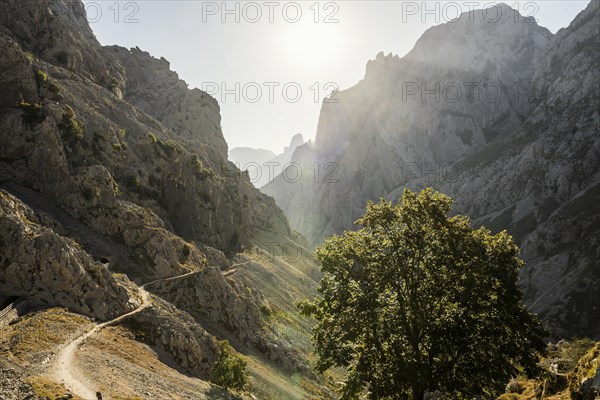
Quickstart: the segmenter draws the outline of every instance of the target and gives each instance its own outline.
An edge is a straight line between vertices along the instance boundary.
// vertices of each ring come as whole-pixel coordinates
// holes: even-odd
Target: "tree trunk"
[[[419,388],[412,388],[412,400],[423,400],[424,398],[425,392],[423,389]]]

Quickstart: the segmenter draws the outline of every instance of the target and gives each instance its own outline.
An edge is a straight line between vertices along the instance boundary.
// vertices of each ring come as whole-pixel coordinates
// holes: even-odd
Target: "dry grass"
[[[38,364],[43,357],[53,351],[56,347],[69,341],[70,337],[77,335],[92,324],[90,320],[79,315],[70,313],[66,309],[55,308],[28,314],[20,318],[13,324],[3,328],[0,337],[0,352],[8,358],[22,365],[32,364]]]
[[[137,341],[134,333],[121,326],[104,329],[84,342],[77,355],[78,363],[86,376],[91,377],[100,384],[98,390],[116,400],[137,400],[149,398],[164,399],[207,399],[207,393],[213,389],[207,382],[183,374],[175,369],[175,363],[170,356]]]
[[[38,376],[33,376],[27,379],[27,382],[31,384],[34,391],[37,395],[43,397],[47,397],[51,399],[60,398],[69,391],[61,384],[59,384],[51,380],[46,377],[37,375]],[[84,400],[77,396],[73,396],[73,400]]]
[[[563,383],[558,387],[561,389],[553,389],[549,379],[545,381],[537,380],[519,379],[517,380],[523,390],[521,393],[506,393],[497,398],[500,400],[530,400],[536,398],[536,390],[540,391],[544,382],[546,389],[543,395],[544,400],[571,400],[570,390],[578,390],[578,384],[586,377],[592,376],[600,365],[600,341],[594,348],[594,341],[587,339],[581,339],[570,342],[562,342],[549,352],[547,359],[542,361],[542,365],[547,368],[554,362],[558,367],[558,371]],[[551,390],[561,390],[555,393]]]

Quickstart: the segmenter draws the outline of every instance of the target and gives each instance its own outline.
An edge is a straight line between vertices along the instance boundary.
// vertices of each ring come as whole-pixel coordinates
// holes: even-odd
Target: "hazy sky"
[[[485,8],[498,3],[485,1],[319,1],[274,1],[238,2],[234,1],[156,0],[132,1],[85,1],[91,26],[102,45],[117,44],[128,48],[137,46],[156,57],[164,57],[171,62],[171,66],[188,84],[211,92],[221,105],[223,131],[230,148],[245,146],[269,149],[279,153],[295,133],[302,133],[306,139],[314,139],[321,102],[336,86],[342,89],[350,87],[363,78],[367,61],[381,51],[402,56],[408,52],[422,33],[428,28],[455,18],[459,10],[465,12],[472,8]],[[590,1],[551,0],[547,1],[506,1],[508,5],[519,10],[521,14],[534,16],[539,24],[555,32],[568,24]]]

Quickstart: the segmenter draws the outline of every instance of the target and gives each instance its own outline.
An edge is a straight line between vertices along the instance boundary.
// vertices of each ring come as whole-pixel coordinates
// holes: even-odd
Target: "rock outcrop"
[[[48,216],[35,215],[31,210],[17,199],[4,191],[0,191],[0,281],[3,296],[24,296],[33,305],[56,305],[68,308],[78,313],[103,320],[113,318],[135,307],[135,304],[130,304],[130,296],[126,289],[119,284],[103,264],[93,260],[74,240],[60,235],[61,228],[59,224]]]
[[[32,385],[22,380],[20,373],[11,368],[3,369],[0,370],[0,391],[4,400],[20,400],[24,399],[33,400],[46,400],[42,397],[36,395],[32,387]]]
[[[33,188],[73,214],[88,214],[84,207],[78,211],[72,208],[83,201],[65,204],[65,199],[82,187],[76,178],[91,168],[103,167],[117,184],[119,197],[124,201],[149,209],[164,221],[165,228],[190,241],[195,240],[226,251],[237,250],[247,243],[253,233],[265,226],[276,226],[286,234],[290,231],[284,216],[271,199],[257,191],[249,181],[248,177],[227,160],[227,146],[221,133],[219,107],[216,101],[205,92],[190,89],[169,68],[168,61],[156,59],[138,49],[102,48],[87,27],[81,31],[78,11],[82,5],[78,2],[51,1],[46,8],[40,3],[32,3],[20,8],[16,2],[3,2],[5,12],[13,17],[0,28],[0,46],[6,55],[0,62],[0,73],[5,78],[0,81],[3,96],[0,142],[3,147],[1,180]],[[64,65],[53,58],[54,48],[65,46],[78,57]],[[117,94],[103,85],[104,75],[95,69],[104,65],[106,74],[118,76]],[[29,35],[20,20],[40,22],[45,34]],[[45,32],[58,31],[56,43],[47,42]],[[92,198],[94,194],[86,189],[83,197]]]
[[[125,324],[136,334],[137,339],[164,351],[172,356],[174,360],[189,373],[208,380],[212,368],[220,353],[217,339],[206,331],[203,327],[194,321],[190,315],[179,310],[171,304],[156,299],[155,305],[137,314]]]
[[[526,265],[522,272],[522,282],[530,309],[540,314],[556,336],[567,337],[574,334],[593,337],[600,334],[600,300],[595,294],[600,286],[599,242],[600,212],[597,206],[600,198],[600,61],[596,49],[599,39],[600,8],[597,2],[592,3],[566,28],[557,33],[535,75],[535,89],[542,100],[530,113],[522,128],[468,156],[446,172],[447,176],[436,182],[424,180],[415,183],[416,187],[433,186],[456,199],[456,210],[472,217],[476,224],[484,224],[495,230],[507,229],[520,244]],[[397,199],[399,190],[389,196]]]
[[[182,310],[186,311],[200,323],[207,322],[223,328],[234,334],[236,338],[247,346],[258,349],[266,354],[271,360],[276,362],[286,370],[293,372],[298,370],[307,364],[304,355],[293,349],[278,345],[272,333],[266,328],[268,319],[264,310],[269,308],[267,301],[259,291],[250,290],[234,279],[227,279],[217,268],[205,268],[205,269],[185,279],[159,282],[151,287],[153,292],[165,299]]]

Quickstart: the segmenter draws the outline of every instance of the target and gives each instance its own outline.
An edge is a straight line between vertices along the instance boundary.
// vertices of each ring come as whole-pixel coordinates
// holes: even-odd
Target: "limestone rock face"
[[[216,153],[212,156],[227,160],[227,146],[221,130],[220,108],[216,100],[205,92],[198,89],[190,90],[185,82],[179,78],[176,72],[170,70],[170,63],[163,58],[157,59],[136,47],[130,50],[116,46],[111,46],[106,49],[116,57],[125,68],[126,75],[125,100],[139,109],[154,117],[176,133],[180,137],[188,140],[198,146],[205,147],[206,151]]]
[[[558,32],[537,71],[535,85],[541,100],[520,129],[503,139],[494,142],[464,159],[437,182],[416,181],[414,187],[433,186],[456,199],[456,210],[495,230],[507,229],[518,241],[527,264],[522,273],[522,281],[529,307],[542,316],[555,335],[560,336],[575,334],[593,337],[599,333],[600,302],[595,293],[600,287],[599,232],[600,211],[597,206],[600,196],[600,62],[595,48],[600,37],[597,28],[600,18],[600,9],[596,2],[592,2],[567,28]],[[401,194],[399,189],[390,196],[396,198]]]
[[[27,45],[26,50],[53,64],[58,64],[67,69],[87,77],[99,85],[110,90],[118,96],[122,95],[124,79],[124,73],[123,69],[108,52],[100,46],[87,22],[84,4],[78,1],[60,0],[42,0],[40,1],[3,1],[0,5],[0,32],[10,35],[16,40]],[[3,100],[15,100],[11,98]]]
[[[2,257],[0,261],[0,283],[5,293],[27,297],[34,304],[62,306],[85,315],[103,320],[120,315],[131,308],[128,291],[117,283],[106,267],[92,259],[76,242],[57,233],[53,228],[60,227],[56,222],[50,221],[48,216],[40,217],[17,199],[4,191],[0,191],[0,246]]]
[[[462,14],[459,20],[434,27],[425,32],[410,52],[401,59],[396,56],[380,54],[367,64],[365,78],[352,88],[342,91],[322,104],[313,156],[321,171],[316,178],[310,169],[303,171],[306,178],[299,182],[286,180],[283,176],[263,188],[264,192],[274,197],[289,218],[293,228],[307,237],[314,245],[330,234],[352,228],[354,221],[363,213],[366,201],[379,198],[410,179],[408,173],[418,166],[435,163],[448,166],[500,136],[510,133],[520,127],[532,106],[528,97],[536,65],[541,62],[552,35],[549,31],[526,19],[505,5],[497,5],[487,13],[497,12],[500,17],[492,23],[489,16],[480,10]]]
[[[102,48],[86,26],[82,28],[79,14],[82,3],[61,1],[29,2],[21,8],[15,0],[1,3],[13,18],[0,25],[0,47],[6,51],[1,61],[2,115],[0,130],[2,180],[33,188],[78,217],[87,213],[87,205],[63,203],[71,191],[82,185],[77,175],[95,166],[102,166],[117,184],[120,202],[102,207],[118,207],[131,203],[151,210],[167,229],[189,241],[198,241],[225,251],[233,251],[242,247],[256,230],[269,226],[289,234],[290,230],[282,213],[272,200],[255,189],[246,175],[227,160],[227,146],[221,133],[219,107],[215,99],[198,90],[192,90],[171,71],[167,61],[156,59],[138,49]],[[49,32],[61,31],[53,42],[42,34],[32,35],[18,21],[37,21],[39,17]],[[77,59],[66,66],[51,56],[63,38]],[[98,66],[103,66],[119,79],[119,94],[103,85]],[[71,129],[73,119],[81,130]],[[88,186],[85,197],[92,197]],[[19,101],[28,103],[17,107]]]
[[[210,375],[210,371],[214,363],[218,358],[220,352],[217,339],[208,333],[204,328],[193,320],[190,315],[177,309],[173,305],[155,298],[155,306],[144,310],[133,317],[131,321],[127,323],[128,327],[139,334],[146,341],[150,344],[158,347],[170,354],[184,369],[195,376],[207,379]]]
[[[151,287],[154,291],[178,307],[201,319],[205,319],[216,323],[235,333],[240,340],[254,344],[260,343],[261,337],[262,319],[258,304],[261,299],[253,298],[247,294],[245,288],[238,284],[234,280],[226,279],[218,268],[206,268],[198,273],[184,280],[175,280],[157,283]]]
[[[296,371],[308,365],[304,355],[288,346],[278,345],[274,336],[266,327],[265,321],[266,317],[260,309],[268,304],[259,291],[249,290],[235,279],[235,275],[225,278],[218,268],[206,268],[184,280],[177,279],[155,283],[150,287],[155,293],[181,309],[186,311],[200,323],[210,322],[231,332],[247,346],[253,347],[265,353],[271,360],[276,362],[287,371]]]
[[[504,5],[487,10],[510,16],[493,23],[484,23],[480,10],[468,24],[469,14],[464,14],[459,21],[434,27],[426,32],[407,56],[401,59],[381,54],[368,64],[365,79],[355,86],[339,94],[339,104],[323,104],[315,148],[300,147],[294,157],[309,165],[317,162],[323,170],[331,162],[331,180],[288,182],[281,176],[262,190],[274,197],[287,214],[293,228],[304,234],[314,246],[331,234],[354,228],[353,223],[364,211],[367,200],[398,199],[406,186],[416,190],[431,186],[456,199],[455,210],[496,231],[506,229],[517,239],[527,264],[521,274],[527,303],[533,311],[539,313],[556,336],[596,336],[600,330],[600,302],[595,294],[600,286],[598,241],[600,162],[600,67],[597,45],[600,40],[598,29],[600,19],[598,2],[591,2],[568,27],[554,35]],[[462,97],[453,102],[443,93],[444,82],[488,82],[488,88],[499,82],[504,95],[496,100]],[[413,95],[405,90],[415,82],[434,92],[421,99],[422,90]],[[439,103],[435,101],[435,85],[439,82],[442,88]]]

